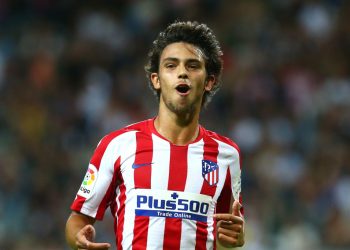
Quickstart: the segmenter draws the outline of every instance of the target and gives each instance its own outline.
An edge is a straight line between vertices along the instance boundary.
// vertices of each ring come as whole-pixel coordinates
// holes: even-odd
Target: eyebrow
[[[175,57],[166,57],[168,58],[164,58],[163,61],[163,62],[170,61],[180,61],[180,59]],[[191,62],[189,63],[194,62],[201,63],[201,61],[195,58],[191,58],[184,60],[187,62]]]

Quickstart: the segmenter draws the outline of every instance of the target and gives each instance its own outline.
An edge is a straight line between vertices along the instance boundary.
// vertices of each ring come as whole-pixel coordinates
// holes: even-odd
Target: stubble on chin
[[[166,105],[167,106],[169,110],[178,115],[182,115],[181,116],[185,115],[189,115],[193,113],[194,113],[195,109],[193,104],[182,105],[178,104],[177,105],[171,102],[167,102]]]
[[[192,103],[179,103],[173,102],[169,100],[164,100],[164,103],[168,110],[175,114],[179,117],[183,124],[181,125],[186,125],[191,122],[196,112],[196,106],[197,102],[200,102],[200,100],[193,101]]]

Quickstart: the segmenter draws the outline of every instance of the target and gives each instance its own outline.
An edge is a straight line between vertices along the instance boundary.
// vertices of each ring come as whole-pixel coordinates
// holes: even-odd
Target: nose
[[[178,68],[178,78],[185,79],[189,78],[188,77],[188,73],[186,68],[185,65],[181,64],[180,64]]]

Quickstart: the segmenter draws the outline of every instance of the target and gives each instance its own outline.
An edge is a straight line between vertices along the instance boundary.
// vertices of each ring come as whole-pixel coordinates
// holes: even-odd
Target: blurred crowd
[[[111,1],[0,0],[0,249],[26,250],[31,249],[67,249],[64,238],[64,229],[70,206],[84,176],[90,156],[102,136],[125,125],[156,116],[157,102],[148,86],[143,69],[149,47],[159,32],[174,20],[197,20],[208,24],[221,42],[224,53],[224,70],[222,87],[202,114],[201,124],[233,139],[241,147],[243,162],[242,187],[246,221],[246,250],[320,250],[349,249],[350,243],[350,2],[345,0],[238,0],[234,1],[214,0],[147,0]],[[97,236],[100,240],[114,243],[111,217],[107,211],[104,222],[98,224]]]

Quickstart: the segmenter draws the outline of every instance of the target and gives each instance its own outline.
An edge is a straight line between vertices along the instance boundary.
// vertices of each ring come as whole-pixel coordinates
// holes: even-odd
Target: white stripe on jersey
[[[152,133],[153,149],[153,155],[152,162],[153,162],[151,174],[151,189],[155,189],[166,190],[168,189],[169,167],[170,163],[170,144],[166,141],[153,134]],[[163,246],[165,222],[166,218],[162,217],[149,217],[149,227],[147,239],[147,249],[161,249]]]
[[[186,182],[185,187],[185,192],[198,193],[200,194],[204,179],[202,178],[197,178],[202,176],[202,168],[201,164],[204,152],[204,144],[203,139],[193,144],[188,145],[187,163],[188,165]],[[198,165],[194,165],[195,162],[198,162]],[[198,180],[194,182],[193,180]]]

